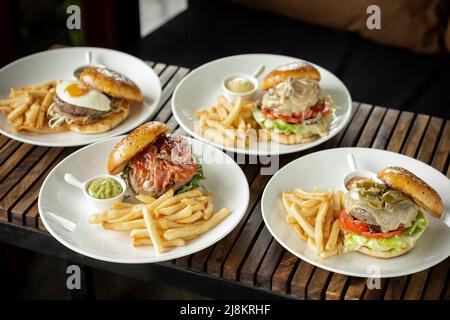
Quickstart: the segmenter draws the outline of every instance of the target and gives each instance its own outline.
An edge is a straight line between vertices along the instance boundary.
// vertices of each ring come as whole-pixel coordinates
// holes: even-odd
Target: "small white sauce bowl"
[[[253,98],[259,87],[259,81],[254,77],[246,74],[240,73],[236,73],[226,76],[222,81],[222,89],[225,96],[228,100],[233,101],[235,101],[239,96],[244,101],[253,99]],[[243,78],[251,82],[253,86],[253,89],[249,91],[240,93],[229,90],[227,86],[228,82],[239,77]]]
[[[350,181],[351,180],[355,178],[363,178],[370,179],[376,182],[382,182],[376,177],[378,176],[374,173],[367,170],[355,170],[346,175],[343,180],[343,188],[344,190],[348,190],[347,185]]]
[[[64,175],[64,180],[68,183],[78,188],[82,191],[84,196],[91,206],[99,210],[104,210],[111,209],[114,204],[123,200],[125,192],[126,192],[127,186],[124,180],[112,175],[101,175],[93,177],[88,180],[83,182],[78,180],[76,177],[68,173]],[[87,190],[90,183],[99,178],[110,178],[114,180],[119,183],[123,191],[118,195],[112,198],[104,199],[98,199],[90,195]]]

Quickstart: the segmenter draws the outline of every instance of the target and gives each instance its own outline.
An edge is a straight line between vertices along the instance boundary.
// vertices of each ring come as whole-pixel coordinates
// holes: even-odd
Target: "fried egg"
[[[80,107],[98,110],[99,111],[109,111],[110,109],[111,101],[107,96],[96,90],[88,87],[80,81],[63,81],[58,83],[56,89],[56,94],[63,102]]]

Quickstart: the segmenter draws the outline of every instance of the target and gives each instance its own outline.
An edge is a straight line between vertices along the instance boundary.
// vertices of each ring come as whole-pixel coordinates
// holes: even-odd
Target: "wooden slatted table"
[[[169,267],[218,278],[219,282],[236,283],[286,297],[304,299],[450,299],[449,272],[450,262],[449,258],[435,267],[413,275],[381,280],[381,289],[366,289],[366,279],[345,276],[320,269],[302,261],[285,250],[272,238],[262,220],[260,199],[264,188],[270,177],[259,174],[259,165],[242,165],[251,189],[249,205],[244,217],[237,227],[220,242],[193,255],[160,264],[165,267]],[[280,157],[280,166],[308,153],[328,148],[341,147],[369,147],[399,152],[429,164],[450,177],[449,157],[450,145],[450,120],[359,103],[353,103],[353,114],[349,126],[338,135],[326,143],[307,151]],[[0,224],[18,226],[31,234],[35,231],[48,235],[39,217],[37,202],[40,186],[51,169],[77,148],[50,148],[27,145],[0,135]],[[189,71],[185,68],[148,62],[159,76],[163,87],[162,97],[156,114],[153,119],[167,123],[174,132],[183,134],[171,113],[170,99],[175,87]]]

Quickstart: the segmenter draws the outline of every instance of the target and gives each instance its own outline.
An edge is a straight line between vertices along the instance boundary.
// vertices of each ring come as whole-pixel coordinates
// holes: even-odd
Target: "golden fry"
[[[16,119],[24,114],[28,109],[32,102],[32,98],[29,96],[27,96],[23,103],[19,104],[13,111],[9,113],[7,117],[8,121],[12,122]]]
[[[163,248],[170,247],[178,247],[185,246],[187,242],[183,239],[175,239],[173,240],[161,240],[161,244],[165,247]],[[132,243],[134,247],[147,246],[152,246],[153,244],[150,238],[146,237],[147,238],[133,238]]]
[[[172,215],[185,208],[186,206],[186,205],[180,202],[171,206],[163,208],[157,211],[159,212],[157,213],[168,216]]]
[[[35,102],[30,107],[26,112],[25,115],[25,125],[28,126],[35,127],[38,116],[40,105],[39,104]]]
[[[172,214],[166,216],[166,219],[172,221],[176,221],[185,218],[189,217],[192,213],[193,212],[192,207],[193,206],[189,205],[188,206]],[[184,206],[183,204],[180,205]],[[169,208],[171,208],[170,206]],[[162,210],[164,210],[163,208]]]
[[[289,224],[296,224],[297,222],[295,218],[292,214],[287,214],[286,217],[286,222]]]
[[[198,190],[192,190],[187,192],[186,192],[173,196],[173,195],[155,207],[155,211],[158,211],[162,209],[173,205],[177,203],[182,199],[186,198],[190,198],[200,196],[202,195],[200,191]]]
[[[142,218],[142,207],[135,206],[130,213],[117,219],[111,220],[108,221],[111,223],[122,222],[129,221],[137,219]]]
[[[309,193],[302,190],[298,188],[297,188],[293,190],[295,194],[302,199],[309,200],[314,200],[325,201],[329,199],[330,195],[327,193],[319,193],[317,192],[313,193]]]
[[[205,210],[203,212],[203,219],[206,220],[210,218],[214,210],[214,203],[212,193],[210,192],[208,196],[207,202],[207,206]]]
[[[320,207],[317,215],[315,219],[314,237],[316,245],[317,248],[319,252],[323,252],[323,226],[328,210],[328,206],[329,206],[328,202],[323,202]]]
[[[136,195],[136,199],[137,199],[142,202],[146,204],[150,204],[156,200],[155,198],[141,194],[137,194],[139,195]]]
[[[232,111],[227,117],[224,121],[223,124],[227,127],[231,125],[236,117],[237,117],[242,108],[242,98],[240,97],[238,97],[235,102],[235,104]]]
[[[307,241],[307,236],[306,236],[304,231],[303,230],[300,226],[300,225],[297,224],[293,224],[294,229],[296,233],[300,238],[301,240],[306,241]]]
[[[8,113],[12,111],[13,109],[12,107],[8,106],[0,106],[0,112],[3,112]]]
[[[218,103],[226,108],[229,113],[231,113],[233,110],[234,109],[232,103],[226,99],[223,95],[221,95],[216,97]]]
[[[130,203],[120,202],[118,202],[112,205],[112,209],[117,209],[132,208],[134,205]]]
[[[160,238],[156,223],[155,222],[147,207],[144,207],[142,211],[146,228],[149,234],[152,243],[155,248],[156,251],[160,253],[164,252],[165,250],[164,246]],[[170,239],[173,240],[175,239]]]
[[[167,240],[172,240],[178,238],[185,238],[191,236],[197,236],[203,233],[208,231],[214,227],[229,215],[229,211],[226,207],[213,214],[210,219],[202,221],[199,225],[188,226],[184,227],[175,229],[168,229],[164,234],[164,238]]]
[[[315,233],[313,226],[310,223],[310,222],[305,219],[296,208],[295,205],[291,205],[290,208],[289,212],[293,215],[297,222],[308,235],[310,237],[314,237],[314,233]]]
[[[339,235],[340,228],[338,220],[335,220],[332,226],[329,238],[325,247],[326,251],[330,251],[337,247],[336,246]]]
[[[143,228],[146,226],[144,221],[143,219],[139,219],[137,220],[128,221],[122,222],[115,222],[103,221],[102,224],[103,228],[107,230],[120,231],[130,231],[130,230]]]
[[[203,215],[203,212],[201,211],[196,211],[196,212],[185,218],[177,220],[178,223],[189,224],[190,224],[197,221],[201,219]]]
[[[89,223],[93,224],[100,223],[104,221],[117,219],[130,213],[131,212],[131,208],[125,208],[121,209],[112,209],[101,212],[100,213],[92,214],[89,219]]]

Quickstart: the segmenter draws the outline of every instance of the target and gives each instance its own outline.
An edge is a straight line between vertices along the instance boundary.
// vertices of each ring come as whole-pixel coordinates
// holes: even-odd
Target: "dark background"
[[[188,9],[142,39],[139,33],[139,5],[137,0],[125,1],[115,0],[79,1],[47,0],[37,2],[26,0],[14,1],[0,0],[4,9],[2,15],[11,12],[3,21],[12,20],[12,40],[3,52],[3,63],[34,52],[45,50],[54,44],[75,45],[89,45],[116,48],[133,54],[144,59],[195,68],[211,60],[230,55],[244,53],[270,53],[287,55],[305,59],[321,65],[337,75],[347,86],[354,100],[383,106],[424,113],[449,119],[450,95],[446,93],[450,80],[450,59],[448,54],[438,55],[419,55],[407,50],[374,43],[351,32],[339,31],[306,23],[272,13],[254,10],[224,1],[192,0],[188,2]],[[74,3],[81,5],[83,17],[82,31],[68,31],[65,27],[67,5]],[[6,36],[8,28],[3,28]]]

